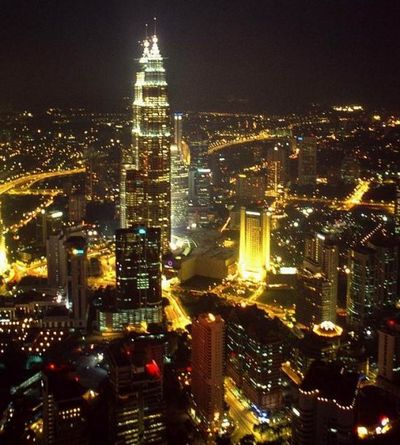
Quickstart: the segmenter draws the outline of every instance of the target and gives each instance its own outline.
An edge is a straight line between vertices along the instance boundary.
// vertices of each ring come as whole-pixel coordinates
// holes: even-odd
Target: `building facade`
[[[219,316],[215,316],[212,314],[202,314],[192,323],[192,392],[194,409],[196,413],[196,417],[205,429],[209,429],[216,432],[222,420],[224,407],[224,376],[223,372],[224,356],[224,339],[225,321]]]
[[[150,39],[146,39],[143,44],[144,48],[142,56],[139,61],[140,68],[136,75],[135,90],[135,96],[133,106],[132,146],[122,152],[120,211],[122,228],[127,228],[133,225],[140,224],[150,227],[158,227],[161,231],[161,245],[164,252],[168,251],[171,232],[171,195],[170,184],[171,178],[170,161],[171,130],[166,77],[163,61],[158,45],[158,39],[155,35]],[[136,171],[142,185],[139,191],[139,196],[128,199],[128,194],[135,194],[135,188],[129,189],[127,182],[131,170]]]
[[[148,228],[141,226],[135,226],[128,229],[120,229],[116,231],[116,274],[117,296],[117,310],[126,314],[127,324],[150,323],[160,323],[162,319],[161,266],[161,230],[157,228]]]
[[[240,239],[239,262],[239,269],[243,278],[247,278],[255,280],[261,280],[265,277],[266,271],[270,270],[270,243],[271,215],[266,209],[252,209],[241,207],[240,214]]]

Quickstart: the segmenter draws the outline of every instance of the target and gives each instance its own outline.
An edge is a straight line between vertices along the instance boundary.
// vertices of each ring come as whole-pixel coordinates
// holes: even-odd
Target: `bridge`
[[[284,129],[280,130],[276,130],[273,132],[266,130],[262,131],[258,133],[253,133],[242,136],[239,136],[234,139],[226,140],[228,139],[223,139],[214,142],[209,145],[208,152],[209,155],[217,152],[228,147],[233,147],[238,145],[245,144],[251,142],[270,140],[277,140],[289,138],[291,137],[291,129]]]
[[[72,175],[85,172],[85,168],[81,167],[83,168],[78,168],[62,170],[45,172],[40,173],[28,174],[7,182],[0,184],[0,195],[7,193],[12,190],[17,188],[26,189],[30,187],[35,183],[49,178],[65,176]]]

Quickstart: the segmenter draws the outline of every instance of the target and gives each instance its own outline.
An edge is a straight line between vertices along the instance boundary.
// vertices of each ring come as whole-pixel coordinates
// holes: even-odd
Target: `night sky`
[[[168,58],[166,62],[172,110],[203,110],[294,111],[313,102],[324,104],[358,102],[368,105],[400,109],[400,0],[192,0],[1,0],[0,5],[0,108],[14,107],[87,106],[95,110],[113,110],[122,107],[122,98],[131,94],[136,61],[141,51],[137,42],[143,38],[146,21],[152,26],[153,15],[158,17],[157,27],[162,54]]]

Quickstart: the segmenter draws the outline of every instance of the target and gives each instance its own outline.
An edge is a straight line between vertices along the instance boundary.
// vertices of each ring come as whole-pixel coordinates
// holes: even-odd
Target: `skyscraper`
[[[394,218],[395,222],[395,234],[400,237],[400,181],[398,181],[396,185],[395,205],[395,214]]]
[[[315,137],[299,137],[297,145],[299,149],[298,164],[298,183],[301,185],[315,185],[317,176],[316,170],[317,158],[317,150],[316,141]]]
[[[121,229],[116,231],[116,264],[117,296],[117,309],[127,313],[127,322],[134,324],[143,322],[152,323],[158,323],[162,321],[161,269],[160,246],[160,228],[148,228],[141,226],[135,226],[128,229]]]
[[[183,151],[184,143],[182,140],[182,113],[174,113],[174,144],[171,145],[171,224],[172,228],[186,227],[187,223],[188,191],[188,165],[185,159],[185,155]]]
[[[303,266],[305,269],[312,273],[324,274],[324,278],[329,281],[330,295],[329,302],[327,302],[329,306],[328,312],[324,311],[325,314],[329,314],[329,318],[320,321],[330,321],[335,323],[336,319],[336,312],[338,288],[338,275],[339,253],[337,244],[322,233],[317,233],[306,238],[305,245],[305,256]]]
[[[347,288],[347,310],[350,323],[359,326],[363,324],[365,318],[372,313],[375,297],[374,266],[374,253],[373,249],[363,246],[359,246],[349,251],[349,270]]]
[[[165,340],[163,334],[150,335],[144,334],[139,335],[135,334],[126,342],[119,342],[111,343],[107,351],[110,366],[109,377],[110,382],[109,407],[110,443],[119,445],[142,444],[165,444],[165,406],[163,398],[162,373],[163,353]]]
[[[398,384],[400,373],[400,326],[396,319],[389,319],[384,326],[381,327],[378,332],[378,375],[383,378],[390,381],[396,381]]]
[[[218,428],[222,419],[224,403],[224,382],[223,371],[224,349],[224,334],[225,324],[221,316],[215,316],[212,314],[202,314],[198,318],[192,325],[192,392],[196,415],[206,428],[210,428],[213,431]]]
[[[240,239],[239,266],[240,272],[243,277],[257,280],[261,280],[265,275],[266,271],[270,270],[270,237],[271,215],[266,209],[248,209],[241,206],[240,217]]]
[[[87,324],[87,312],[88,308],[87,295],[87,246],[86,239],[81,236],[71,236],[65,241],[67,274],[66,278],[67,288],[67,297],[69,302],[72,306],[73,315],[75,327],[80,328],[86,328]]]
[[[3,222],[1,214],[1,200],[0,202],[0,274],[2,274],[6,271],[8,266],[6,248],[5,242],[5,238],[3,232]]]
[[[167,251],[169,246],[171,229],[170,218],[171,207],[170,186],[170,153],[171,135],[170,120],[166,78],[163,60],[158,47],[158,39],[155,34],[151,39],[145,39],[143,43],[143,54],[139,61],[140,68],[136,76],[133,110],[132,146],[122,152],[120,201],[121,227],[126,228],[136,224],[142,224],[148,227],[159,227],[161,231],[161,243],[163,252]],[[132,206],[127,197],[128,193],[135,193],[135,190],[127,190],[127,177],[130,170],[135,170],[140,177],[143,185],[138,198],[130,200],[137,202],[138,206]]]

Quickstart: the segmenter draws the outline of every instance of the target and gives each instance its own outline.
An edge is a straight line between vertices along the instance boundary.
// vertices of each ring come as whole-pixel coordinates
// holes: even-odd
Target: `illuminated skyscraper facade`
[[[202,314],[192,323],[192,388],[193,398],[196,414],[204,426],[213,430],[218,427],[222,419],[224,404],[224,379],[223,375],[224,365],[224,339],[225,323],[221,316],[215,316],[212,314]]]
[[[186,145],[182,139],[182,113],[174,113],[174,144],[171,145],[171,223],[172,229],[183,227],[187,226],[188,189],[188,172],[189,168],[184,150]]]
[[[240,239],[239,266],[240,272],[243,278],[247,278],[258,281],[262,279],[270,268],[270,237],[271,215],[266,209],[249,209],[242,207],[240,213]]]
[[[316,167],[317,163],[317,146],[315,137],[299,137],[297,143],[299,149],[298,164],[298,181],[299,185],[315,185],[317,177]]]
[[[137,324],[142,322],[153,323],[158,323],[162,321],[161,269],[160,244],[160,228],[146,228],[142,226],[136,226],[128,229],[121,229],[116,231],[116,263],[117,295],[117,308],[119,312],[123,312],[127,314],[126,320],[127,324]]]
[[[3,232],[3,223],[1,213],[1,200],[0,203],[0,275],[7,271],[8,266],[6,248],[5,242],[5,238]]]
[[[136,224],[152,227],[160,227],[162,247],[164,252],[168,250],[170,239],[171,226],[170,221],[171,206],[170,185],[170,157],[171,131],[166,77],[162,57],[159,50],[157,35],[150,39],[146,39],[143,44],[144,48],[142,56],[139,61],[140,68],[136,76],[133,112],[132,146],[122,153],[120,202],[121,222],[121,227],[126,228]],[[135,180],[141,183],[138,196],[134,196],[137,192],[130,173],[133,169],[136,173]]]

